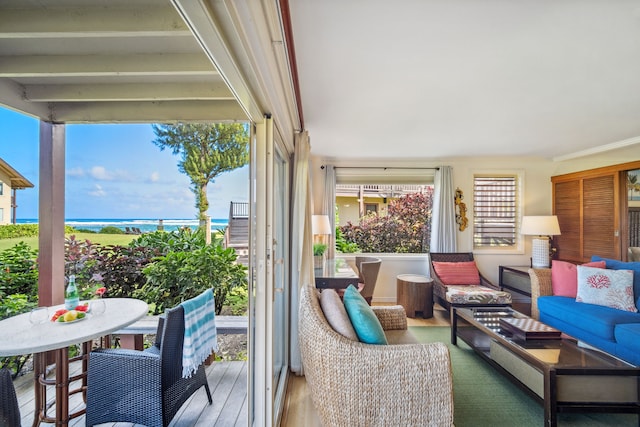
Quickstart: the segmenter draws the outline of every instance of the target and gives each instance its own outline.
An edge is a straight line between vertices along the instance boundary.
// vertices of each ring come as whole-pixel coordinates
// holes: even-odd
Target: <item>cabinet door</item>
[[[558,259],[577,261],[581,260],[582,256],[581,251],[582,210],[581,205],[581,182],[577,178],[576,180],[560,182],[554,184],[554,214],[557,215],[561,234],[554,237],[554,242],[558,250],[557,255]]]
[[[619,222],[616,214],[617,210],[615,205],[618,173],[604,176],[583,179],[583,248],[582,252],[583,258],[589,258],[594,254],[607,258],[620,259],[619,228]]]
[[[552,178],[554,194],[554,214],[558,216],[561,234],[555,238],[559,259],[578,262],[588,262],[593,254],[607,258],[620,259],[621,250],[620,233],[620,173],[616,171],[607,171],[600,174],[594,174],[592,170],[590,174],[577,174],[571,177]]]

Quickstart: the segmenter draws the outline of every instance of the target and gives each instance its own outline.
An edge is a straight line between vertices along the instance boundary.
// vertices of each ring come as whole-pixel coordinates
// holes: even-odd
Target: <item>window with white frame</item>
[[[520,241],[518,233],[518,222],[520,211],[520,186],[521,178],[519,173],[509,173],[505,174],[474,174],[473,203],[473,249],[520,249]]]
[[[393,168],[354,168],[342,167],[336,170],[335,200],[336,214],[336,251],[344,253],[423,253],[428,251],[433,190],[433,176],[436,169],[420,168],[413,169]]]

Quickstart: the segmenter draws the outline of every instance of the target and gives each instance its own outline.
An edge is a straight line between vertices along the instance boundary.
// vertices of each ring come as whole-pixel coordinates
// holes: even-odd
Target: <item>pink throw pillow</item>
[[[480,278],[478,270],[474,261],[470,261],[466,262],[432,262],[435,271],[445,285],[480,285]]]
[[[578,284],[577,265],[568,262],[552,260],[551,275],[551,279],[553,295],[560,296],[570,297],[575,299],[577,295]],[[589,267],[602,268],[606,268],[606,261],[596,261],[582,265]]]
[[[634,273],[630,270],[617,270],[586,267],[581,265],[577,267],[578,275],[578,288],[576,302],[580,302],[593,304],[631,312],[637,312],[634,299],[633,285]]]

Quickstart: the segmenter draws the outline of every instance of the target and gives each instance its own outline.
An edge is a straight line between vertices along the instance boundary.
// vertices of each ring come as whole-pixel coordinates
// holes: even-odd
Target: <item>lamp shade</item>
[[[551,236],[561,234],[557,217],[558,216],[552,215],[550,216],[524,216],[522,219],[521,234],[526,235]]]
[[[331,235],[332,233],[331,227],[328,215],[312,215],[312,233],[315,235]]]

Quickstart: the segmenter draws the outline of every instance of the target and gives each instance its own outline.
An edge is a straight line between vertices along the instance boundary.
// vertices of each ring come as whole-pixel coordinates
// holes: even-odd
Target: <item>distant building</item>
[[[397,199],[407,194],[424,192],[429,185],[396,185],[388,184],[384,185],[370,184],[336,184],[336,203],[339,220],[339,225],[346,225],[349,221],[353,224],[359,224],[362,217],[369,214],[374,213],[380,216],[386,216],[388,211],[388,206],[390,201]]]
[[[32,183],[14,169],[0,157],[0,225],[16,223],[16,210],[17,206],[16,199],[16,190],[35,187]]]

